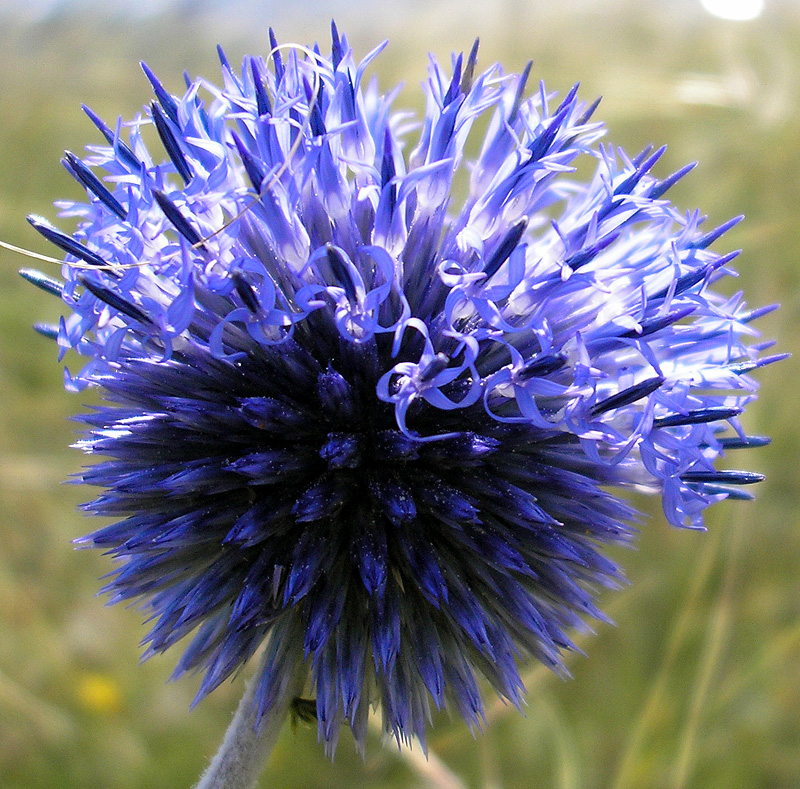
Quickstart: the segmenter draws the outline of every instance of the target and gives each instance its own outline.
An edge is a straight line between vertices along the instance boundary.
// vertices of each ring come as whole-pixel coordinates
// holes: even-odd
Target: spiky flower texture
[[[679,213],[663,195],[690,167],[660,181],[649,173],[664,149],[628,156],[598,141],[604,132],[573,88],[559,101],[542,87],[529,96],[527,74],[507,75],[496,65],[479,74],[476,48],[446,69],[432,60],[424,88],[428,107],[418,130],[363,74],[381,46],[358,64],[334,25],[331,57],[297,46],[273,47],[269,59],[247,58],[240,73],[222,56],[223,87],[188,79],[185,94],[175,98],[145,66],[156,97],[143,116],[112,129],[86,109],[108,145],[92,147],[85,161],[68,152],[64,166],[88,190],[89,203],[59,204],[79,225],[71,237],[36,217],[32,225],[67,254],[63,282],[26,270],[25,277],[60,296],[71,311],[58,328],[39,328],[89,361],[66,385],[100,387],[107,402],[82,418],[90,429],[78,446],[105,459],[81,473],[79,481],[105,489],[86,509],[118,520],[80,541],[107,551],[119,562],[105,588],[113,601],[141,601],[151,616],[147,656],[188,640],[175,674],[200,670],[200,698],[240,669],[265,642],[266,658],[255,689],[258,719],[267,714],[294,675],[315,701],[320,735],[331,752],[344,722],[363,746],[369,709],[380,704],[386,729],[400,741],[423,737],[433,709],[449,706],[474,727],[482,724],[481,678],[516,705],[521,698],[520,664],[534,658],[559,671],[573,630],[602,615],[592,600],[598,587],[615,585],[620,575],[601,549],[631,540],[636,512],[612,491],[628,487],[658,492],[671,524],[700,528],[704,509],[761,477],[715,467],[724,451],[766,442],[744,434],[737,419],[756,387],[747,373],[777,357],[758,357],[765,345],[746,345],[756,312],[712,290],[733,259],[709,248],[734,222],[704,233],[698,213]],[[594,178],[583,184],[573,174],[580,159],[597,163]],[[489,119],[482,142],[469,137],[475,119]]]

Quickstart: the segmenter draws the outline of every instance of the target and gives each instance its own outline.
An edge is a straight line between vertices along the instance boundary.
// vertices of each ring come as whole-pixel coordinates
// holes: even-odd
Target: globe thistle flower
[[[663,196],[692,166],[661,180],[650,174],[664,148],[631,156],[600,141],[604,131],[575,87],[562,97],[528,87],[529,67],[520,75],[477,69],[477,46],[445,67],[430,60],[424,118],[417,127],[364,73],[383,45],[358,64],[334,25],[332,55],[272,42],[271,61],[249,56],[237,72],[221,52],[223,86],[187,79],[183,95],[174,95],[144,66],[156,97],[141,116],[113,128],[85,109],[104,141],[82,159],[68,152],[63,164],[88,193],[88,201],[58,204],[79,223],[72,236],[33,216],[31,224],[66,254],[62,281],[28,270],[24,276],[62,299],[70,311],[57,327],[39,329],[87,359],[81,370],[66,374],[67,388],[99,387],[106,402],[81,418],[89,428],[78,447],[103,459],[77,478],[104,490],[85,509],[117,520],[78,542],[103,549],[118,562],[105,587],[112,601],[139,601],[151,617],[145,657],[185,642],[175,674],[202,671],[198,700],[241,669],[262,645],[266,653],[253,690],[254,720],[261,721],[298,686],[313,699],[320,737],[331,752],[345,723],[363,748],[369,708],[380,705],[385,729],[400,742],[424,737],[433,710],[448,706],[475,728],[483,722],[482,680],[515,705],[522,700],[521,664],[536,659],[561,673],[573,631],[603,616],[593,601],[598,588],[618,584],[621,572],[603,553],[604,546],[630,542],[638,514],[618,493],[625,488],[658,493],[670,524],[701,529],[704,508],[725,498],[750,498],[741,488],[762,478],[754,473],[717,467],[725,451],[764,444],[743,431],[738,418],[757,388],[748,373],[770,361],[750,324],[766,311],[714,291],[735,257],[710,248],[737,219],[706,232],[699,212],[681,213]],[[594,161],[595,175],[585,184],[574,174],[580,161]],[[470,135],[475,120],[489,119],[482,141]]]

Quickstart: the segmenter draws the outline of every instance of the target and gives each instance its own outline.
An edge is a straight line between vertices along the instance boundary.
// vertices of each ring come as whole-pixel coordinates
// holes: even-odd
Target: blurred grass
[[[800,528],[797,511],[800,443],[795,361],[762,371],[763,391],[744,418],[749,432],[773,434],[773,446],[749,453],[745,464],[769,474],[754,504],[720,504],[711,511],[708,535],[669,529],[652,501],[635,502],[650,513],[636,551],[617,551],[632,587],[604,595],[603,604],[617,622],[580,641],[588,657],[571,657],[572,681],[562,682],[535,665],[528,674],[529,703],[524,716],[492,702],[488,732],[477,745],[459,723],[440,716],[429,745],[467,786],[487,789],[701,787],[705,789],[800,786]],[[726,236],[727,248],[745,248],[731,290],[743,288],[751,306],[780,301],[784,308],[760,322],[766,337],[780,337],[780,349],[797,352],[800,172],[800,16],[792,3],[773,4],[759,21],[741,25],[676,11],[688,4],[620,1],[558,8],[520,0],[476,6],[407,1],[365,10],[359,6],[337,9],[337,20],[361,55],[387,35],[391,46],[376,65],[383,87],[404,79],[400,105],[418,105],[428,49],[441,58],[482,36],[482,64],[499,60],[512,72],[534,58],[534,72],[561,93],[580,78],[584,98],[605,95],[598,115],[609,125],[609,139],[634,152],[650,142],[671,145],[659,172],[663,175],[694,159],[701,167],[672,191],[677,205],[703,208],[715,224],[741,212],[749,218]],[[68,542],[90,527],[75,510],[84,493],[61,483],[83,462],[69,446],[76,428],[66,419],[92,398],[63,393],[53,347],[28,329],[32,322],[56,318],[59,305],[20,281],[15,270],[27,261],[2,252],[0,267],[0,787],[188,787],[214,752],[241,690],[240,682],[226,684],[190,713],[195,680],[165,684],[175,660],[172,654],[138,666],[139,642],[145,631],[138,611],[104,607],[95,594],[108,563],[94,552],[74,552]],[[174,91],[180,90],[182,69],[216,78],[215,43],[222,43],[234,63],[245,51],[267,51],[266,24],[275,24],[280,40],[325,41],[329,13],[321,3],[310,20],[285,7],[264,18],[208,17],[187,11],[131,24],[108,17],[64,15],[25,25],[0,19],[0,239],[50,253],[23,220],[31,211],[55,218],[52,200],[79,194],[57,162],[62,152],[100,141],[78,107],[84,101],[108,121],[131,117],[149,98],[148,86],[135,62],[143,58]],[[363,763],[344,737],[334,765],[323,759],[313,728],[286,729],[271,762],[268,785],[287,788],[427,786],[413,766],[373,740]]]

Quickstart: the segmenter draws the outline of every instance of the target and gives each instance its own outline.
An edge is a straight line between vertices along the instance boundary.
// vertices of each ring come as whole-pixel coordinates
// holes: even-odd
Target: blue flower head
[[[756,389],[749,372],[769,362],[749,323],[763,313],[713,290],[735,256],[710,249],[735,220],[706,233],[699,213],[680,213],[663,195],[690,167],[660,181],[650,173],[664,149],[632,156],[599,142],[604,131],[574,88],[561,99],[498,67],[477,70],[477,46],[445,67],[430,61],[425,118],[416,126],[364,74],[381,45],[358,64],[334,25],[332,54],[272,42],[271,62],[249,56],[236,72],[221,51],[223,85],[188,79],[183,95],[173,96],[145,66],[156,97],[141,117],[112,128],[86,109],[104,141],[83,160],[68,152],[63,164],[88,192],[88,202],[59,204],[79,224],[72,236],[33,216],[32,225],[66,254],[62,282],[28,270],[23,275],[61,297],[70,310],[58,328],[39,328],[88,360],[66,385],[99,387],[106,403],[82,418],[89,428],[79,448],[105,458],[80,474],[80,481],[104,490],[86,509],[117,520],[80,541],[106,550],[119,562],[105,588],[113,601],[140,601],[151,614],[146,656],[187,642],[175,674],[201,670],[200,699],[240,669],[263,644],[267,654],[257,687],[258,716],[265,715],[298,671],[315,701],[320,735],[331,752],[344,722],[363,748],[369,708],[381,705],[385,728],[400,741],[423,736],[434,709],[450,707],[474,727],[482,725],[481,679],[516,705],[521,699],[520,664],[535,658],[559,672],[573,630],[602,615],[593,602],[597,587],[613,586],[621,576],[602,548],[631,540],[636,512],[615,493],[626,487],[659,493],[671,524],[701,529],[704,508],[761,479],[756,473],[716,469],[724,451],[765,443],[744,433],[738,419]],[[578,161],[595,161],[595,177],[583,184],[574,174]],[[483,140],[469,137],[475,120],[486,117]]]

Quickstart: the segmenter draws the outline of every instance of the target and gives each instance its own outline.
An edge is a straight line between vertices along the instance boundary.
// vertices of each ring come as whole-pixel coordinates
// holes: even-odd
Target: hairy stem
[[[276,743],[293,699],[300,691],[305,673],[299,665],[292,680],[285,683],[280,696],[261,721],[257,728],[255,695],[258,684],[258,674],[246,684],[245,691],[219,750],[194,789],[251,789],[255,786]]]

